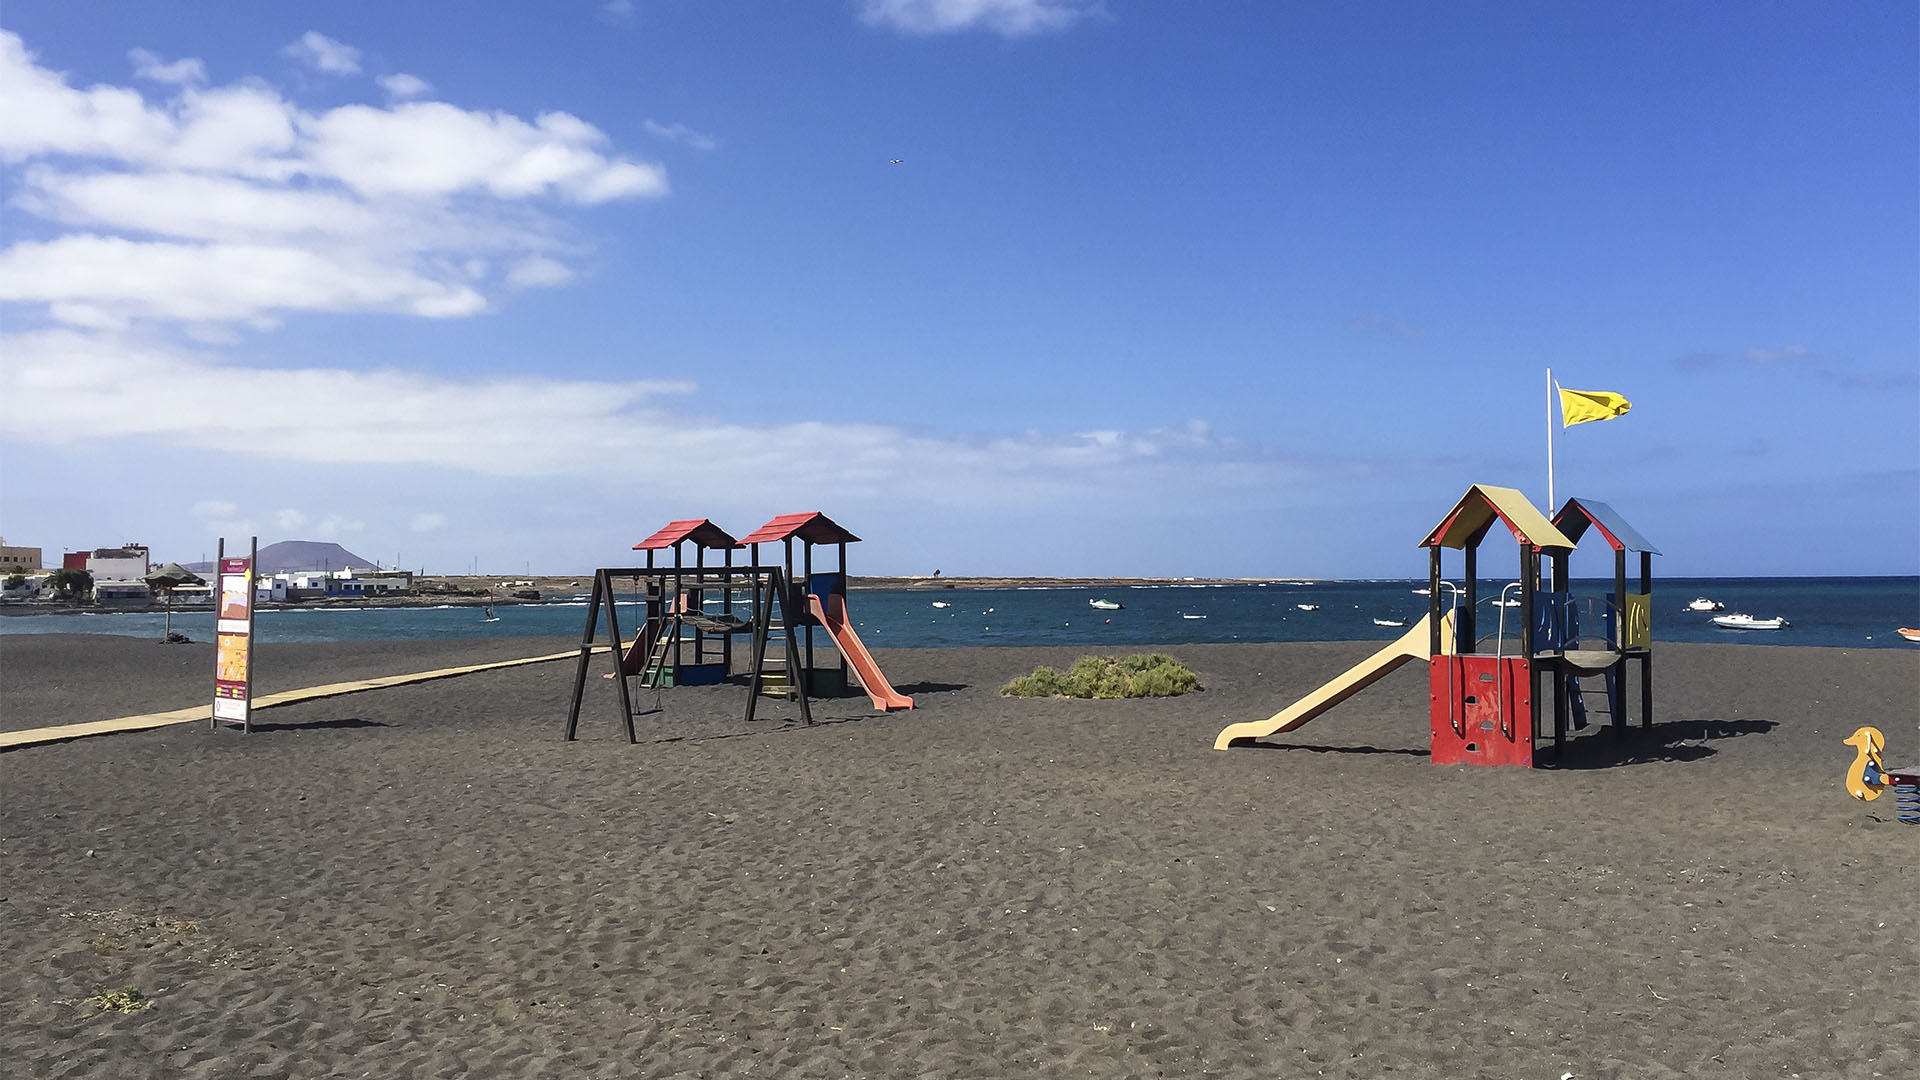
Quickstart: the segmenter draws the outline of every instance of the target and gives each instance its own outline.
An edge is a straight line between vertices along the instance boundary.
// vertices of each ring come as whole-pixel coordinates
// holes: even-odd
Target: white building
[[[148,549],[143,545],[129,543],[114,549],[96,549],[87,556],[87,569],[93,580],[94,598],[98,601],[148,601],[153,593],[144,579],[150,568]]]

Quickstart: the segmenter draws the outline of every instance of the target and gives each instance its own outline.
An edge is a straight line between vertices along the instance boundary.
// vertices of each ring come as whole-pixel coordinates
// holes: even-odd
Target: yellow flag
[[[1630,403],[1624,396],[1608,392],[1582,391],[1557,388],[1563,412],[1563,427],[1594,421],[1610,420],[1626,414],[1632,408]]]

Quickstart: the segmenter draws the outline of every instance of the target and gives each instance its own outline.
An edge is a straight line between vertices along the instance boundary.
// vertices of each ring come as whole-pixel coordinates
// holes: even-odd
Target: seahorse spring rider
[[[1856,748],[1856,757],[1848,771],[1846,782],[1849,793],[1857,800],[1872,801],[1880,797],[1884,788],[1890,786],[1894,789],[1896,816],[1901,822],[1920,825],[1920,770],[1890,770],[1886,768],[1880,754],[1885,744],[1884,734],[1873,726],[1862,726],[1843,742]]]

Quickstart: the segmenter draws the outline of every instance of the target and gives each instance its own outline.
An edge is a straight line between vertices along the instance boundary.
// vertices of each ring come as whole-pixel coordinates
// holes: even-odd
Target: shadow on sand
[[[1649,731],[1629,726],[1624,739],[1617,739],[1606,725],[1569,738],[1562,756],[1556,760],[1550,744],[1544,742],[1535,752],[1536,767],[1578,771],[1663,762],[1697,761],[1719,752],[1711,743],[1744,736],[1766,734],[1778,726],[1774,720],[1690,719],[1655,723]],[[1240,740],[1234,746],[1274,751],[1301,751],[1330,754],[1428,756],[1426,749],[1345,746]]]
[[[1773,720],[1685,719],[1676,721],[1656,722],[1649,731],[1630,726],[1623,739],[1616,739],[1609,728],[1603,727],[1569,740],[1560,759],[1554,760],[1550,749],[1545,751],[1544,767],[1563,769],[1595,769],[1663,762],[1682,762],[1700,760],[1719,752],[1711,743],[1742,736],[1766,734],[1779,725]]]
[[[359,718],[342,718],[338,719],[307,721],[303,722],[269,723],[255,722],[250,726],[254,733],[264,732],[338,729],[383,728],[392,726],[384,722]]]

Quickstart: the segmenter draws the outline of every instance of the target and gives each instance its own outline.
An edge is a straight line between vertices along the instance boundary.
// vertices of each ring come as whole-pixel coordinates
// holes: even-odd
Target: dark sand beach
[[[1887,732],[1889,764],[1920,762],[1920,652],[1683,645],[1656,648],[1656,731],[1616,749],[1605,733],[1580,738],[1563,769],[1433,767],[1426,761],[1425,678],[1408,668],[1273,746],[1211,752],[1219,727],[1272,713],[1373,650],[1358,643],[1178,646],[1207,691],[1161,701],[1006,700],[994,692],[1008,678],[1082,649],[878,650],[879,663],[919,709],[878,716],[861,696],[817,702],[812,728],[771,698],[748,726],[738,687],[669,689],[631,747],[619,731],[611,682],[591,678],[579,742],[561,741],[572,664],[522,667],[261,711],[251,737],[196,724],[27,747],[0,756],[0,1036],[10,1077],[1442,1077],[1893,1077],[1920,1074],[1920,828],[1894,823],[1890,796],[1866,806],[1845,795],[1846,735],[1865,722]],[[212,648],[66,635],[0,638],[0,720],[12,730],[174,708],[206,699]],[[263,646],[256,671],[264,691],[570,649],[576,640]],[[84,1000],[100,988],[137,988],[151,1009],[99,1013]]]

